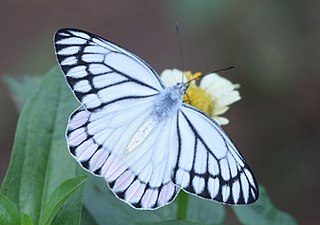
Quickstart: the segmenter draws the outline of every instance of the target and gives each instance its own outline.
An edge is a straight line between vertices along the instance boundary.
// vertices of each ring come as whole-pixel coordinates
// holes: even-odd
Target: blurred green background
[[[320,112],[320,73],[319,64],[320,16],[319,12],[320,2],[315,0],[300,1],[296,0],[244,1],[191,0],[137,1],[126,0],[118,1],[103,0],[89,1],[46,1],[34,0],[24,1],[18,0],[6,1],[2,0],[0,12],[1,41],[0,62],[0,76],[18,77],[28,75],[41,75],[56,64],[52,38],[56,30],[65,27],[74,27],[89,31],[126,47],[139,55],[152,65],[159,73],[166,68],[180,68],[181,63],[174,23],[179,22],[182,28],[182,41],[186,70],[207,72],[229,65],[236,65],[235,69],[222,74],[231,80],[241,85],[242,100],[234,105],[226,115],[232,123],[224,127],[238,146],[253,170],[259,183],[265,186],[274,204],[279,208],[293,215],[300,224],[315,224],[320,220],[319,205],[320,176],[318,167],[320,156],[319,116]],[[1,78],[0,83],[0,183],[8,166],[18,114],[14,100]]]

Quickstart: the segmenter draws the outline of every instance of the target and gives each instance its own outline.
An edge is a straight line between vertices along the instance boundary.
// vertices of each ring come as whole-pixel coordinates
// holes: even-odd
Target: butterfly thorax
[[[155,102],[152,114],[152,116],[155,116],[160,121],[165,118],[170,116],[177,111],[180,107],[182,103],[182,97],[184,93],[184,89],[182,85],[181,84],[177,84],[173,86],[165,89],[161,92],[160,93],[156,101]]]
[[[183,84],[177,84],[173,86],[165,89],[160,92],[156,99],[151,113],[149,118],[138,130],[131,139],[126,149],[130,152],[140,145],[151,132],[155,126],[165,119],[175,114],[182,105],[182,97],[184,94],[185,88]]]

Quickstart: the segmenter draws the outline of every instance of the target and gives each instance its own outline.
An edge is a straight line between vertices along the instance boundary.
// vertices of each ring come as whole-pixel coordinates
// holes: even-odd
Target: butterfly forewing
[[[258,194],[258,187],[250,169],[237,149],[226,134],[216,122],[194,107],[184,104],[179,113],[179,117],[177,123],[177,130],[179,142],[178,157],[174,172],[174,182],[188,192],[202,197],[207,199],[211,199],[230,204],[248,204],[256,201]]]
[[[254,202],[258,197],[258,188],[252,173],[239,152],[218,124],[198,110],[188,105],[184,104],[169,116],[152,123],[152,131],[145,136],[142,128],[150,126],[150,117],[154,115],[155,107],[160,107],[158,95],[169,92],[155,71],[139,57],[127,50],[111,42],[89,33],[75,29],[62,29],[55,34],[55,46],[57,58],[71,89],[81,104],[79,108],[75,110],[69,118],[66,137],[70,152],[83,168],[95,175],[104,177],[109,187],[117,197],[134,207],[140,209],[155,209],[170,203],[174,199],[181,188],[190,193],[205,198],[231,204],[244,204]],[[140,130],[144,139],[132,148],[128,149],[134,138]],[[170,112],[165,109],[157,112]],[[171,104],[164,104],[165,108]]]
[[[87,110],[92,111],[99,110],[117,101],[129,99],[143,98],[147,96],[151,96],[159,93],[164,87],[159,77],[150,66],[137,56],[125,49],[90,33],[74,29],[62,29],[57,32],[55,36],[55,42],[56,54],[60,65],[65,75],[69,85],[80,102],[84,105]]]

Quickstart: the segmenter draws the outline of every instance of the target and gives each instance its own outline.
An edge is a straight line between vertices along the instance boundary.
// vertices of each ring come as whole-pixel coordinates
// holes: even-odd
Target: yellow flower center
[[[207,92],[197,85],[192,83],[187,90],[185,96],[184,94],[183,100],[187,103],[199,109],[204,112],[210,116],[212,116],[213,108],[214,108],[214,104],[211,94],[210,96]],[[188,80],[194,79],[202,76],[202,73],[198,72],[194,74],[192,74],[189,70],[188,72],[184,72]]]

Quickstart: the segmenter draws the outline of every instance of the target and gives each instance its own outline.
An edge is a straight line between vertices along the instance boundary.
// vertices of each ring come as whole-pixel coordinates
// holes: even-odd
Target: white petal
[[[229,105],[241,99],[241,98],[238,91],[233,91],[229,93],[227,94],[229,95],[226,95],[218,99],[217,100],[217,104],[222,105]]]
[[[236,84],[233,84],[228,80],[216,74],[211,74],[206,76],[201,80],[200,87],[205,90],[215,99],[217,99],[230,94],[230,92],[233,92],[235,88],[237,88],[240,86]],[[236,92],[238,92],[239,91],[234,91]]]
[[[181,71],[177,69],[167,69],[163,71],[160,76],[161,76],[162,80],[165,84],[165,85],[169,87],[174,85],[182,81],[182,75],[184,76],[182,71]],[[184,77],[184,81],[188,80],[186,79],[188,78]]]
[[[228,106],[216,104],[215,105],[211,115],[217,116],[225,113],[229,108]]]
[[[203,78],[200,83],[200,86],[204,89],[210,89],[213,87],[215,87],[215,89],[222,87],[233,87],[233,84],[228,80],[222,77],[215,73],[211,73],[213,74],[209,74],[204,77]]]
[[[213,119],[221,125],[224,125],[229,124],[229,120],[227,118],[223,117],[213,117]]]

